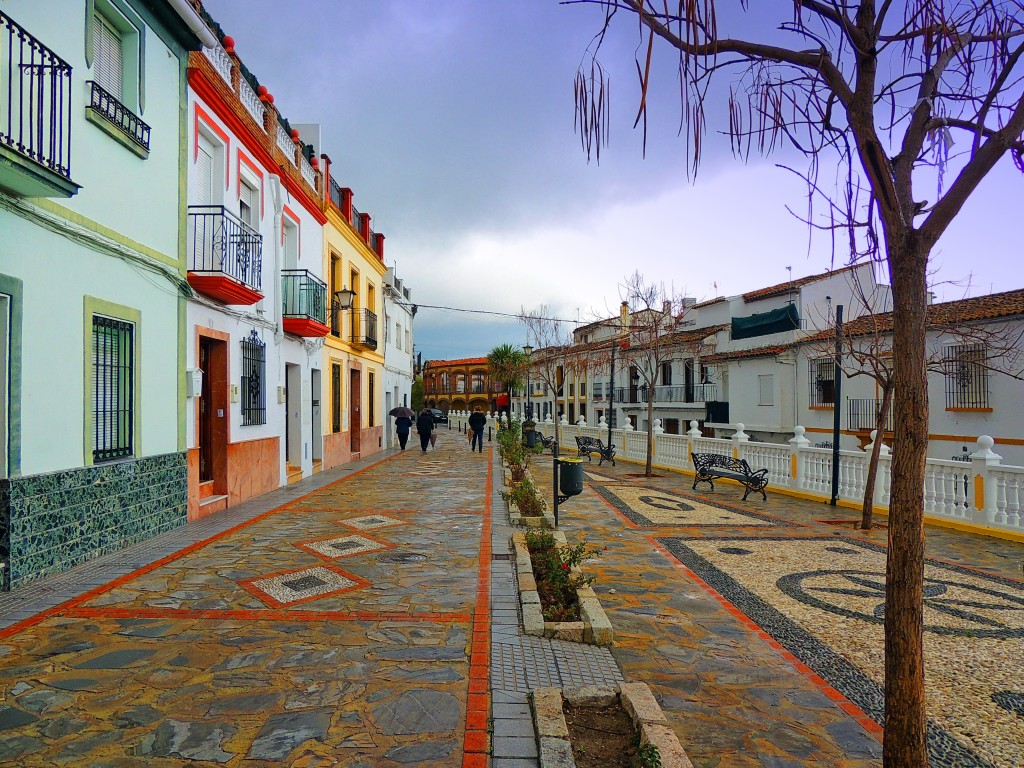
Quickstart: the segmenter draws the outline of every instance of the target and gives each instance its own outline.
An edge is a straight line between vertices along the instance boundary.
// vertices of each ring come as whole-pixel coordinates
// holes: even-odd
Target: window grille
[[[987,351],[983,344],[949,346],[944,349],[943,364],[945,383],[946,408],[989,408]]]
[[[341,429],[341,364],[334,363],[332,366],[332,382],[331,386],[332,400],[332,433],[339,433]]]
[[[242,365],[241,404],[242,426],[266,424],[266,346],[255,330],[242,340]]]
[[[834,405],[835,399],[835,361],[831,358],[826,357],[809,360],[810,407],[825,407]]]
[[[93,462],[101,462],[133,455],[134,381],[134,327],[132,323],[95,315],[92,322],[93,351]]]

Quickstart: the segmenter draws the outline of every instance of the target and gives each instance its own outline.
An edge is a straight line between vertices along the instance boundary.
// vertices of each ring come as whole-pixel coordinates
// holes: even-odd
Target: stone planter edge
[[[611,645],[614,640],[614,633],[609,620],[591,587],[583,587],[577,591],[581,606],[582,622],[548,622],[544,620],[529,553],[525,539],[525,533],[515,532],[511,538],[525,634],[603,646]],[[563,532],[555,531],[553,535],[559,546],[565,546],[567,541]]]
[[[529,696],[538,745],[540,768],[576,768],[563,711],[563,700],[578,706],[610,706],[618,700],[641,735],[641,745],[652,744],[658,748],[662,768],[693,768],[681,745],[648,685],[641,682],[619,684],[615,689],[592,686],[565,690],[551,687],[535,689]]]

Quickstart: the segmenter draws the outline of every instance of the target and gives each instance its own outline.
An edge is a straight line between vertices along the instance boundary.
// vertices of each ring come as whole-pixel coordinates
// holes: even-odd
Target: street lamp
[[[344,287],[342,290],[335,292],[334,297],[338,305],[338,309],[347,310],[351,308],[355,294],[353,290]]]
[[[530,385],[529,381],[530,365],[530,359],[534,348],[528,344],[523,346],[523,351],[527,357],[526,378],[526,419],[532,419],[532,410],[530,402]]]

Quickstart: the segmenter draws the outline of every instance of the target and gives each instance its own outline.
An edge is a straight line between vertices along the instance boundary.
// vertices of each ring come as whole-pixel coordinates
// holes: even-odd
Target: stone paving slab
[[[463,463],[455,447],[423,456],[409,451],[278,495],[213,523],[201,521],[194,530],[122,554],[118,562],[93,563],[86,586],[53,580],[46,588],[0,603],[10,618],[28,605],[53,603],[30,624],[0,630],[0,765],[285,765],[289,766],[478,765],[487,752],[487,599],[489,571],[479,566],[491,558],[487,462]],[[448,502],[436,495],[437,466],[460,469]],[[370,515],[395,521],[366,531],[345,523]],[[347,541],[356,546],[337,550],[312,543]]]

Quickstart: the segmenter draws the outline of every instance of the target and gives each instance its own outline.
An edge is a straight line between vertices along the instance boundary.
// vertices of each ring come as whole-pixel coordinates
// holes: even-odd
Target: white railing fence
[[[1001,465],[1001,457],[992,451],[993,439],[984,435],[978,438],[975,452],[970,455],[970,462],[934,459],[926,460],[924,492],[925,517],[972,524],[981,527],[1024,533],[1024,467]],[[830,449],[811,447],[802,425],[795,428],[795,436],[786,444],[750,442],[742,424],[737,424],[735,434],[728,438],[705,438],[697,428],[697,422],[690,422],[691,429],[684,435],[660,433],[660,424],[654,425],[654,463],[660,467],[693,472],[690,453],[712,453],[745,459],[753,470],[768,468],[770,487],[791,489],[812,497],[831,499],[833,453]],[[840,450],[838,498],[850,502],[860,502],[866,489],[871,447],[871,443],[862,450]],[[637,462],[646,462],[647,433],[635,431],[627,425],[625,429],[613,429],[611,433],[618,457]],[[584,435],[608,441],[608,429],[603,420],[597,425],[560,423],[559,428],[562,453],[575,452],[575,437]],[[889,509],[893,459],[883,445],[877,466],[874,499],[875,508]],[[554,435],[554,423],[548,419],[537,421],[536,429],[547,437]]]

